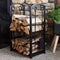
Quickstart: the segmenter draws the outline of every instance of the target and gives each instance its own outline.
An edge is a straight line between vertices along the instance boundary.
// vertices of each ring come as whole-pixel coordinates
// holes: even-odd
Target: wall
[[[7,0],[0,0],[0,47],[3,47],[1,45],[5,46],[4,45],[4,44],[8,44],[9,42],[9,29],[10,19],[8,14],[7,13]]]

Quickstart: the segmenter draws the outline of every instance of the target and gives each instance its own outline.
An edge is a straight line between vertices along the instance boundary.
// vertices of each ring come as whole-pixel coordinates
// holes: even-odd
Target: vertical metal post
[[[45,10],[46,12],[46,7],[44,5],[44,44],[45,44],[45,30],[46,26],[45,28],[46,24],[46,20],[45,22],[46,18],[46,15]],[[44,45],[44,49],[45,49],[45,45]]]
[[[10,16],[11,18],[12,10],[11,12],[12,8],[11,10],[12,7],[10,5]]]
[[[36,10],[37,8],[35,6],[35,33],[36,31]]]
[[[10,41],[10,51],[12,51],[12,42]],[[12,32],[10,30],[10,39],[11,41],[12,36]]]
[[[32,7],[30,7],[30,58],[32,58]]]
[[[23,7],[24,8],[23,11],[24,16],[25,14],[25,4]]]

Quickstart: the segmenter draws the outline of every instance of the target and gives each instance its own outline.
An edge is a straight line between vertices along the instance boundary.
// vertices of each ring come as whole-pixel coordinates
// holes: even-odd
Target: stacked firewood
[[[28,16],[22,15],[13,15],[12,17],[12,21],[10,25],[10,31],[16,31],[21,32],[22,36],[25,32],[25,34],[29,35],[30,29],[30,18]],[[32,32],[35,32],[35,28],[37,32],[38,31],[43,30],[43,28],[41,27],[44,27],[40,25],[40,26],[37,24],[42,24],[43,20],[42,22],[40,18],[36,18],[36,28],[35,27],[35,19],[33,17],[32,19]],[[27,17],[29,18],[26,18]]]
[[[20,22],[18,18],[17,20],[15,20],[11,23],[10,28],[11,31],[16,31],[21,32],[22,36],[23,34],[24,33],[29,34],[29,31],[25,25],[28,25],[27,21],[25,20],[22,21],[21,19]]]
[[[23,53],[25,55],[29,55],[30,53],[30,39],[27,39],[23,38],[25,39],[19,38],[15,38],[17,39],[12,39],[11,41],[12,43],[12,47],[13,49],[18,51],[19,53]],[[36,48],[37,50],[39,48],[39,44],[35,43],[37,44],[32,44],[32,51],[35,52],[33,51],[37,52]],[[32,39],[32,43],[34,43],[40,41],[40,37],[38,38],[35,39],[37,40]]]
[[[47,3],[49,1],[47,0],[12,0],[12,3],[31,3],[29,4],[34,3]]]

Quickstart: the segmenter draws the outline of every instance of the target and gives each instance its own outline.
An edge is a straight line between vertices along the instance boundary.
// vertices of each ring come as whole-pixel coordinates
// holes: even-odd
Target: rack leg
[[[58,42],[59,36],[56,36],[56,39],[53,50],[53,53],[55,53]]]
[[[56,40],[56,36],[55,34],[52,42],[51,47],[52,48],[53,47]]]
[[[10,51],[14,50],[12,48],[12,42],[10,45]]]
[[[10,51],[14,50],[12,48],[12,44],[11,40],[12,32],[10,32]]]
[[[31,59],[32,59],[31,55],[30,58]]]

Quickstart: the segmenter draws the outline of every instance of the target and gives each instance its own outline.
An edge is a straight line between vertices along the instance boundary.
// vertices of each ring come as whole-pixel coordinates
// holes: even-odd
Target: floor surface
[[[10,48],[8,47],[1,49],[0,50],[0,60],[60,60],[60,47],[59,45],[55,54],[53,54],[51,50],[46,50],[46,54],[44,54],[38,55],[34,57],[31,59],[27,57],[25,57],[13,51],[10,51]]]

